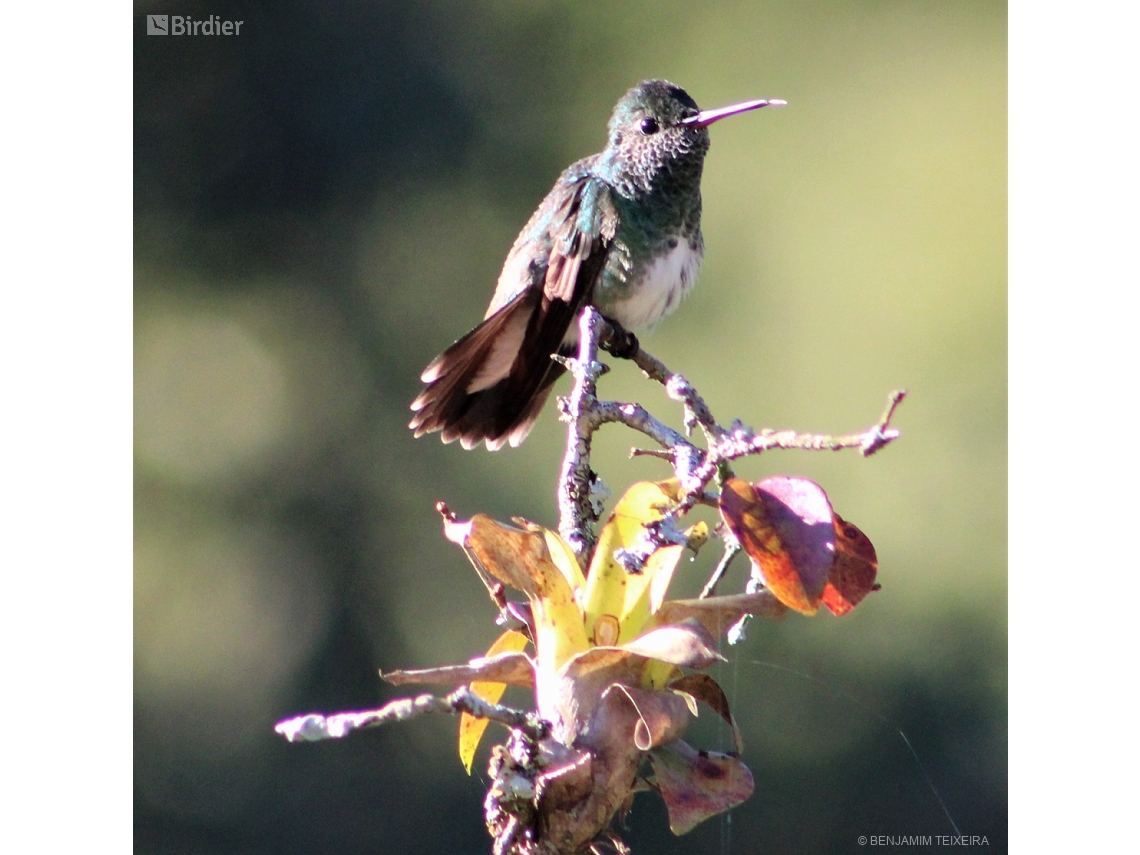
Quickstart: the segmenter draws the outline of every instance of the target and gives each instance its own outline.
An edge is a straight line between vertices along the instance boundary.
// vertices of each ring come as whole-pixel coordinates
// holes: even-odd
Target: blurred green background
[[[550,405],[524,447],[492,454],[412,438],[405,426],[423,365],[480,318],[513,237],[564,166],[601,148],[610,107],[637,80],[663,76],[685,87],[703,108],[759,97],[784,97],[790,105],[717,124],[704,178],[706,257],[700,288],[642,343],[698,386],[721,421],[823,432],[859,431],[876,420],[890,388],[911,390],[895,421],[904,438],[879,455],[775,453],[739,463],[739,475],[796,474],[814,478],[877,545],[883,589],[844,619],[799,617],[753,627],[719,673],[740,721],[757,791],[730,816],[673,839],[659,800],[640,795],[623,836],[639,852],[829,853],[858,851],[857,835],[952,834],[927,775],[963,834],[987,835],[992,852],[1006,846],[1006,7],[996,2],[508,3],[142,3],[135,6],[135,851],[142,853],[489,852],[480,817],[484,775],[464,776],[455,752],[455,720],[422,721],[329,744],[287,746],[271,730],[286,715],[373,706],[399,694],[379,681],[376,670],[460,662],[482,651],[497,634],[493,611],[461,552],[444,541],[432,503],[444,498],[456,511],[557,522],[553,495],[563,432]],[[616,494],[635,479],[664,477],[663,463],[625,457],[636,436],[610,427],[598,437],[595,466]],[[146,37],[147,12],[245,20],[240,37]],[[627,364],[617,364],[601,385],[605,397],[639,401],[676,426],[681,413]],[[716,558],[711,548],[686,570],[679,591],[696,591]],[[727,735],[703,717],[692,741],[725,748]]]

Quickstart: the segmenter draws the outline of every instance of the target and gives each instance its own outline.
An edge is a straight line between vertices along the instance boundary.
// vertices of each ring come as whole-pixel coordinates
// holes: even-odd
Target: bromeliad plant
[[[717,648],[722,633],[737,639],[748,616],[779,618],[789,610],[813,615],[821,605],[841,616],[876,588],[876,552],[864,534],[833,511],[824,490],[806,479],[778,476],[753,485],[730,475],[729,460],[771,448],[861,448],[866,455],[898,437],[888,422],[902,394],[897,392],[880,422],[862,435],[827,437],[719,427],[691,386],[635,347],[635,361],[685,405],[687,426],[701,425],[709,445],[701,450],[636,406],[597,401],[593,381],[604,370],[595,359],[599,339],[612,331],[589,309],[582,320],[579,359],[566,361],[577,382],[562,410],[571,427],[560,485],[560,532],[518,519],[510,526],[480,515],[461,521],[441,502],[445,535],[465,550],[486,582],[508,628],[485,654],[463,665],[383,674],[393,684],[433,684],[459,687],[447,697],[428,695],[396,701],[379,710],[330,716],[309,715],[283,722],[276,729],[291,740],[322,739],[428,712],[460,712],[459,754],[468,772],[489,720],[511,727],[510,739],[492,751],[486,819],[496,855],[570,855],[608,843],[617,851],[626,851],[609,826],[639,790],[656,790],[666,802],[671,830],[678,835],[749,797],[754,779],[741,759],[741,739],[722,688],[703,670],[724,659]],[[592,526],[600,515],[591,488],[597,486],[588,465],[590,436],[604,421],[620,421],[658,440],[676,475],[667,481],[636,483],[622,496],[595,539]],[[716,505],[724,524],[719,530],[726,552],[700,598],[667,600],[668,589],[683,552],[698,550],[711,536],[703,521],[682,528],[684,516],[697,504]],[[703,702],[731,726],[736,749],[728,754],[694,749],[681,738]],[[752,574],[745,593],[717,597],[714,592],[731,558],[742,549],[752,561]],[[498,704],[508,684],[534,690],[534,710],[514,710]],[[510,601],[506,587],[524,593],[526,602]]]
[[[500,582],[527,594],[527,608],[514,610],[523,618],[522,631],[507,630],[486,657],[471,661],[461,672],[445,669],[387,674],[389,682],[477,682],[475,692],[496,701],[508,683],[533,688],[538,716],[551,726],[544,738],[496,752],[494,759],[495,786],[487,802],[488,824],[498,840],[513,825],[516,851],[575,852],[595,839],[644,778],[639,775],[644,757],[653,765],[655,784],[667,800],[673,831],[681,834],[706,817],[739,803],[752,792],[752,776],[737,756],[699,753],[679,740],[701,700],[731,722],[727,700],[717,684],[699,671],[722,659],[716,649],[716,636],[747,612],[776,613],[784,608],[768,593],[685,601],[664,599],[685,545],[676,544],[654,552],[640,573],[631,574],[617,561],[622,550],[633,546],[651,523],[660,522],[665,506],[676,501],[676,484],[635,484],[620,502],[604,528],[587,573],[583,573],[572,550],[557,533],[535,525],[507,526],[480,515],[466,521],[445,517],[446,536],[468,550],[479,566]],[[466,712],[461,724],[460,754],[468,766],[483,728]],[[707,540],[707,527],[700,522],[683,533],[692,549]],[[533,644],[533,656],[510,648]]]

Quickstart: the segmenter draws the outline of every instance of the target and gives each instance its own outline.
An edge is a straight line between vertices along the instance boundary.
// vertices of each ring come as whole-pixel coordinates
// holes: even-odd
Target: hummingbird
[[[703,112],[685,90],[665,80],[648,80],[630,89],[613,108],[605,149],[566,168],[517,237],[507,257],[483,321],[432,361],[420,376],[426,386],[411,404],[414,437],[440,430],[443,443],[458,441],[468,450],[484,442],[489,450],[518,445],[527,437],[563,367],[551,354],[571,355],[577,347],[577,316],[585,305],[592,305],[608,320],[628,329],[650,328],[674,310],[694,285],[703,256],[700,184],[704,160],[710,145],[708,126],[721,119],[766,106],[784,106],[783,100],[755,100]]]

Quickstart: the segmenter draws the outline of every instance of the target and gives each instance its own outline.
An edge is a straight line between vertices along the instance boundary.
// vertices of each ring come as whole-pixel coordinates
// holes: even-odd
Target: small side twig
[[[725,535],[725,551],[706,584],[699,595],[698,599],[704,599],[715,595],[717,586],[723,578],[731,562],[742,549],[739,543],[726,530]]]
[[[491,703],[477,696],[465,686],[444,697],[429,694],[395,700],[376,710],[341,713],[329,716],[309,714],[282,721],[275,726],[275,731],[291,742],[303,741],[307,742],[341,738],[356,730],[409,720],[427,714],[440,713],[457,714],[465,712],[479,718],[484,718],[524,732],[536,740],[544,738],[549,731],[549,725],[534,712],[523,711]]]
[[[693,426],[700,426],[706,439],[707,451],[696,446],[686,437],[661,422],[639,404],[597,400],[597,378],[609,368],[596,361],[600,344],[608,346],[629,333],[614,328],[592,307],[587,306],[579,322],[579,351],[576,359],[558,358],[576,378],[570,397],[560,400],[563,418],[568,424],[567,445],[558,486],[559,532],[585,563],[596,541],[595,526],[600,515],[590,502],[593,476],[590,466],[591,436],[602,424],[621,423],[653,439],[664,452],[634,451],[633,455],[650,454],[668,459],[681,486],[680,502],[651,534],[653,541],[641,544],[629,554],[631,572],[636,572],[653,550],[674,541],[674,524],[697,503],[708,500],[707,489],[726,462],[776,449],[821,450],[858,449],[867,457],[899,437],[899,430],[889,427],[893,414],[907,393],[901,390],[892,392],[879,421],[865,432],[837,436],[765,429],[756,432],[737,421],[727,428],[717,423],[707,403],[683,376],[672,371],[636,343],[628,356],[648,377],[662,384],[670,398],[683,404],[685,429],[691,435]],[[714,590],[718,579],[711,579],[707,590]]]
[[[865,434],[865,441],[861,448],[863,456],[869,456],[899,436],[899,432],[888,427],[897,407],[907,395],[906,390],[894,390],[889,396],[887,405],[878,423]]]
[[[682,503],[681,510],[688,510],[695,502],[695,496],[706,487],[715,476],[721,463],[772,450],[830,450],[859,449],[864,456],[868,456],[898,438],[901,432],[888,426],[893,413],[906,394],[902,389],[890,393],[887,407],[877,423],[863,432],[838,436],[804,433],[789,430],[777,431],[765,428],[756,433],[738,423],[710,448],[704,460],[686,480],[682,473],[677,473],[688,499]]]
[[[724,434],[724,430],[715,420],[708,406],[692,385],[681,375],[671,371],[661,362],[643,349],[639,348],[631,358],[640,369],[651,379],[655,380],[663,385],[669,397],[684,404],[684,424],[690,435],[694,425],[700,425],[710,443],[714,442]]]

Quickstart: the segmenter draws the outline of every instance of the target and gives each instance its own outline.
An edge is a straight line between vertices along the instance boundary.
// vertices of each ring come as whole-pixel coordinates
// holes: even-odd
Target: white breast
[[[694,246],[687,240],[681,240],[676,247],[647,266],[639,280],[634,284],[628,297],[613,301],[608,313],[626,328],[635,329],[650,328],[675,309],[694,286],[699,270],[703,254],[701,245]]]

